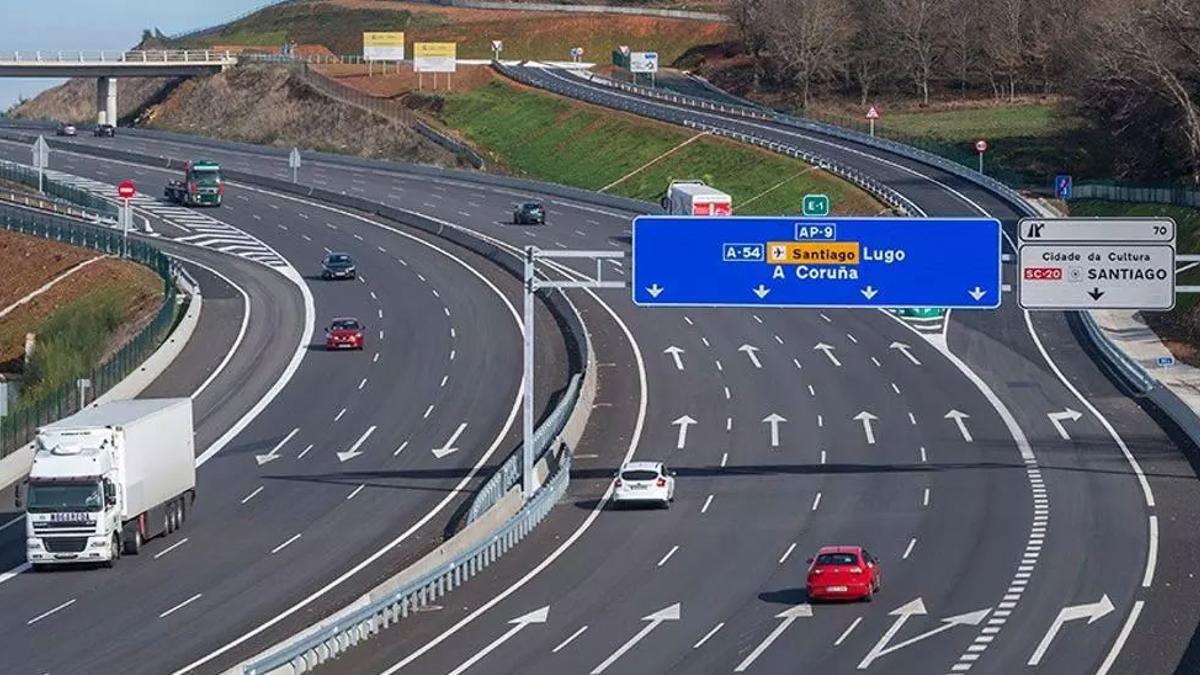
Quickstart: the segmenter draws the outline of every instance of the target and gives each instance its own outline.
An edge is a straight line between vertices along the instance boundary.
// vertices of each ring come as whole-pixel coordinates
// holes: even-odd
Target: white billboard
[[[456,43],[415,43],[413,52],[414,70],[418,72],[430,72],[434,73],[443,72],[451,73],[456,72]]]
[[[363,58],[368,61],[403,61],[405,56],[405,34],[401,32],[363,32]]]
[[[659,63],[657,52],[632,52],[629,54],[630,60],[630,72],[637,73],[657,73]]]

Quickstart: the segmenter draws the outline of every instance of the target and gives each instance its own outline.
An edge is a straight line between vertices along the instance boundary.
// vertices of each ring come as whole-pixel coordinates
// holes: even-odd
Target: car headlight
[[[41,540],[36,538],[32,538],[27,540],[27,548],[31,550],[40,550],[43,546]]]
[[[108,546],[108,540],[102,537],[93,539],[88,545],[92,548],[103,548]]]

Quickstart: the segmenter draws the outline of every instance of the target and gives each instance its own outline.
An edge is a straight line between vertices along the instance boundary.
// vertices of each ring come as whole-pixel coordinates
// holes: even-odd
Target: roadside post
[[[85,407],[86,399],[86,391],[92,387],[92,381],[87,378],[80,378],[76,381],[77,385],[79,398],[79,409],[81,410]]]
[[[297,147],[293,147],[289,155],[289,167],[292,171],[293,184],[298,182],[298,171],[301,166],[301,156]]]
[[[119,184],[117,190],[118,196],[122,202],[122,208],[120,212],[120,217],[123,237],[122,256],[128,258],[128,231],[132,220],[132,216],[130,202],[136,193],[136,188],[133,181],[126,179]]]
[[[976,140],[975,149],[978,155],[979,165],[979,173],[984,173],[984,155],[989,148],[988,142],[984,139]]]
[[[39,194],[44,194],[44,170],[48,168],[49,158],[49,147],[43,135],[39,135],[32,148],[33,160],[33,164],[38,173],[38,188]]]
[[[880,114],[875,105],[871,105],[868,109],[865,116],[869,123],[869,131],[871,138],[875,137],[875,121],[880,118]]]
[[[502,40],[491,40],[491,48],[493,52],[493,61],[499,61],[501,53],[503,49],[503,44]]]

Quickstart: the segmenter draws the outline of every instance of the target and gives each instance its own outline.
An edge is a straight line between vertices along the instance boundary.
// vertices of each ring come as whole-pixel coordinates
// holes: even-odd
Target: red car
[[[336,318],[331,323],[330,327],[326,329],[325,338],[325,348],[331,350],[347,348],[360,350],[364,348],[364,339],[365,327],[356,318]]]
[[[810,565],[807,576],[807,592],[810,600],[842,599],[871,601],[874,594],[880,590],[881,576],[880,563],[865,549],[859,546],[830,546],[819,549],[816,556],[808,561]]]

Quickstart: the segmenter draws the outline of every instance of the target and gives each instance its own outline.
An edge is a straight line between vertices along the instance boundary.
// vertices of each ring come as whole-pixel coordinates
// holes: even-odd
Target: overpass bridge
[[[127,51],[23,51],[0,54],[0,77],[97,77],[97,124],[117,124],[117,79],[124,77],[187,77],[217,73],[237,63],[237,55],[227,51],[199,50],[135,50]]]

